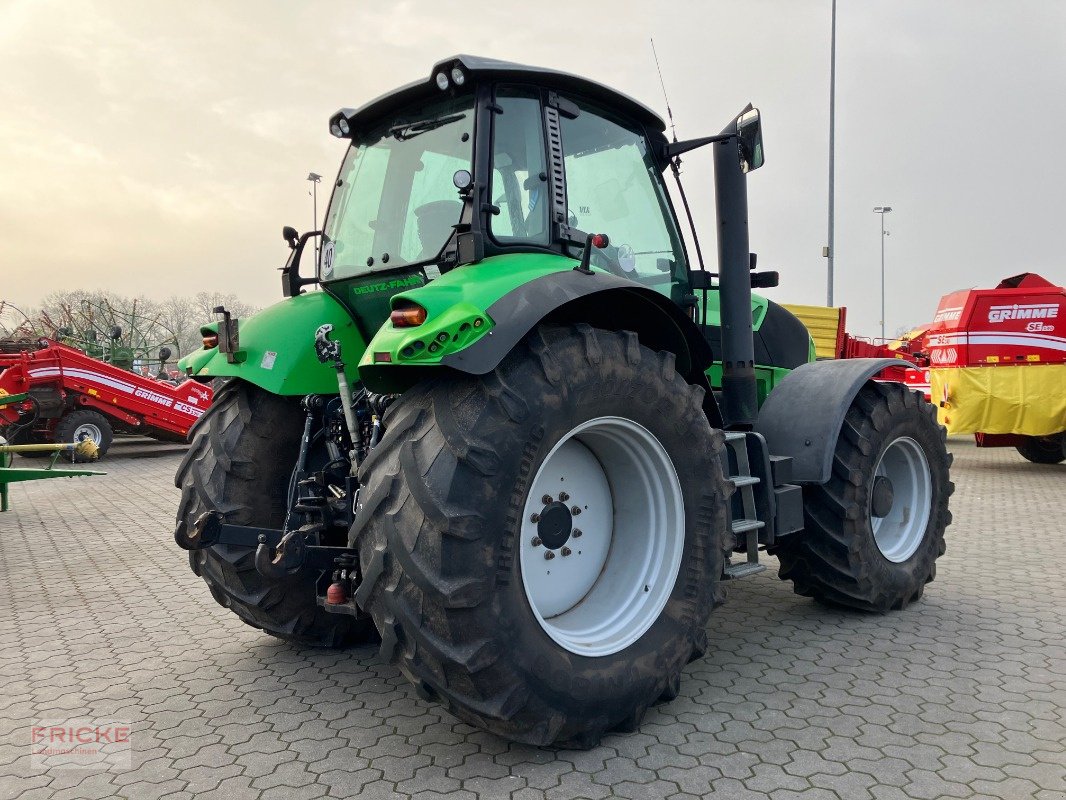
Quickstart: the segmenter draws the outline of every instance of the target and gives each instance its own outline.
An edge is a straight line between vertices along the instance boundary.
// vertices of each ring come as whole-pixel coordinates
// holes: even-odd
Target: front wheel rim
[[[677,473],[665,448],[651,432],[637,423],[621,417],[598,417],[575,427],[560,440],[546,456],[530,486],[521,521],[520,565],[524,589],[532,612],[545,633],[569,652],[590,657],[606,656],[621,651],[642,637],[660,616],[676,584],[684,547],[685,521],[683,495]]]
[[[876,545],[886,560],[895,563],[904,562],[914,554],[924,539],[932,508],[932,482],[927,457],[918,442],[909,437],[899,437],[891,442],[884,450],[874,470],[874,480],[887,479],[890,483],[893,498],[886,514],[878,516],[873,511],[874,500],[871,496],[870,522]],[[871,495],[875,487],[871,484]]]

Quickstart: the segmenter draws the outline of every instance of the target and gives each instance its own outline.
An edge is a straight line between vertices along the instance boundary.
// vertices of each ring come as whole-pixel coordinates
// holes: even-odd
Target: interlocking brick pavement
[[[424,702],[394,669],[378,662],[373,647],[334,652],[293,648],[253,630],[216,604],[170,538],[178,492],[170,485],[178,455],[133,459],[117,451],[103,463],[109,476],[13,485],[14,512],[0,517],[0,798],[224,798],[507,798],[511,800],[700,797],[851,800],[922,798],[1066,799],[1066,516],[1063,512],[1066,466],[1042,467],[1026,463],[1012,450],[980,450],[954,439],[956,491],[947,552],[923,602],[901,613],[873,616],[826,610],[797,595],[771,571],[730,585],[729,602],[711,617],[709,654],[689,666],[678,699],[650,710],[639,733],[610,735],[599,748],[583,752],[528,748],[502,741],[453,719],[438,705]],[[126,771],[34,770],[29,763],[29,727],[35,719],[75,717],[115,718],[133,723],[133,769]]]

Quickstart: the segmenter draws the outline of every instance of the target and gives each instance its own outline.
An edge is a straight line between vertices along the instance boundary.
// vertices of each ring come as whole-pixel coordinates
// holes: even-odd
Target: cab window
[[[496,103],[501,110],[495,117],[493,140],[493,167],[491,187],[492,202],[501,212],[490,217],[490,229],[493,236],[500,244],[525,243],[544,245],[549,244],[548,205],[543,128],[539,92],[534,88],[502,86],[497,90]]]
[[[610,246],[593,252],[592,264],[632,279],[668,295],[685,270],[683,251],[657,168],[642,133],[620,124],[587,104],[579,103],[581,112],[575,119],[563,118],[561,123],[569,220],[571,226],[587,233],[603,233],[609,237]]]

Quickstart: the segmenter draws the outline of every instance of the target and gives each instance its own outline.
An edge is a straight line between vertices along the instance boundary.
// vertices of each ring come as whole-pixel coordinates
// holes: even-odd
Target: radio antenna
[[[680,176],[681,158],[679,154],[670,160],[670,165],[680,196],[693,237],[699,270],[705,272],[706,268],[692,214]],[[676,128],[673,117],[655,46],[653,37],[649,37],[654,59],[663,92],[674,143],[678,142]],[[703,288],[702,323],[706,327],[707,321],[707,288]]]
[[[654,59],[663,93],[674,142],[677,142],[676,129],[666,89],[661,70],[660,64],[658,59],[653,36],[650,41]]]

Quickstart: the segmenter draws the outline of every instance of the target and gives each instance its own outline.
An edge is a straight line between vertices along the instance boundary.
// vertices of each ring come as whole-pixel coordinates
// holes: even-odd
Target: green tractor
[[[197,425],[175,481],[182,491],[175,538],[216,599],[250,625],[298,644],[336,646],[375,641],[424,698],[438,698],[458,717],[513,741],[591,747],[608,730],[633,730],[650,704],[676,696],[683,668],[708,648],[707,624],[727,581],[763,570],[760,553],[774,554],[798,593],[832,605],[877,612],[903,608],[921,596],[945,547],[951,462],[933,407],[901,385],[872,380],[891,360],[814,361],[811,339],[798,319],[750,289],[776,284],[776,273],[758,272],[748,244],[746,174],[764,163],[759,114],[749,106],[718,135],[669,142],[662,119],[643,104],[593,81],[561,72],[461,55],[441,62],[422,80],[330,118],[330,133],[349,142],[321,232],[283,231],[292,251],[281,276],[286,299],[240,323],[219,307],[220,321],[204,328],[205,348],[182,362],[189,375],[220,382],[213,405]],[[713,275],[686,249],[664,176],[678,178],[680,156],[702,146],[714,153],[719,266]],[[301,259],[313,237],[321,237],[314,277],[300,275]]]

